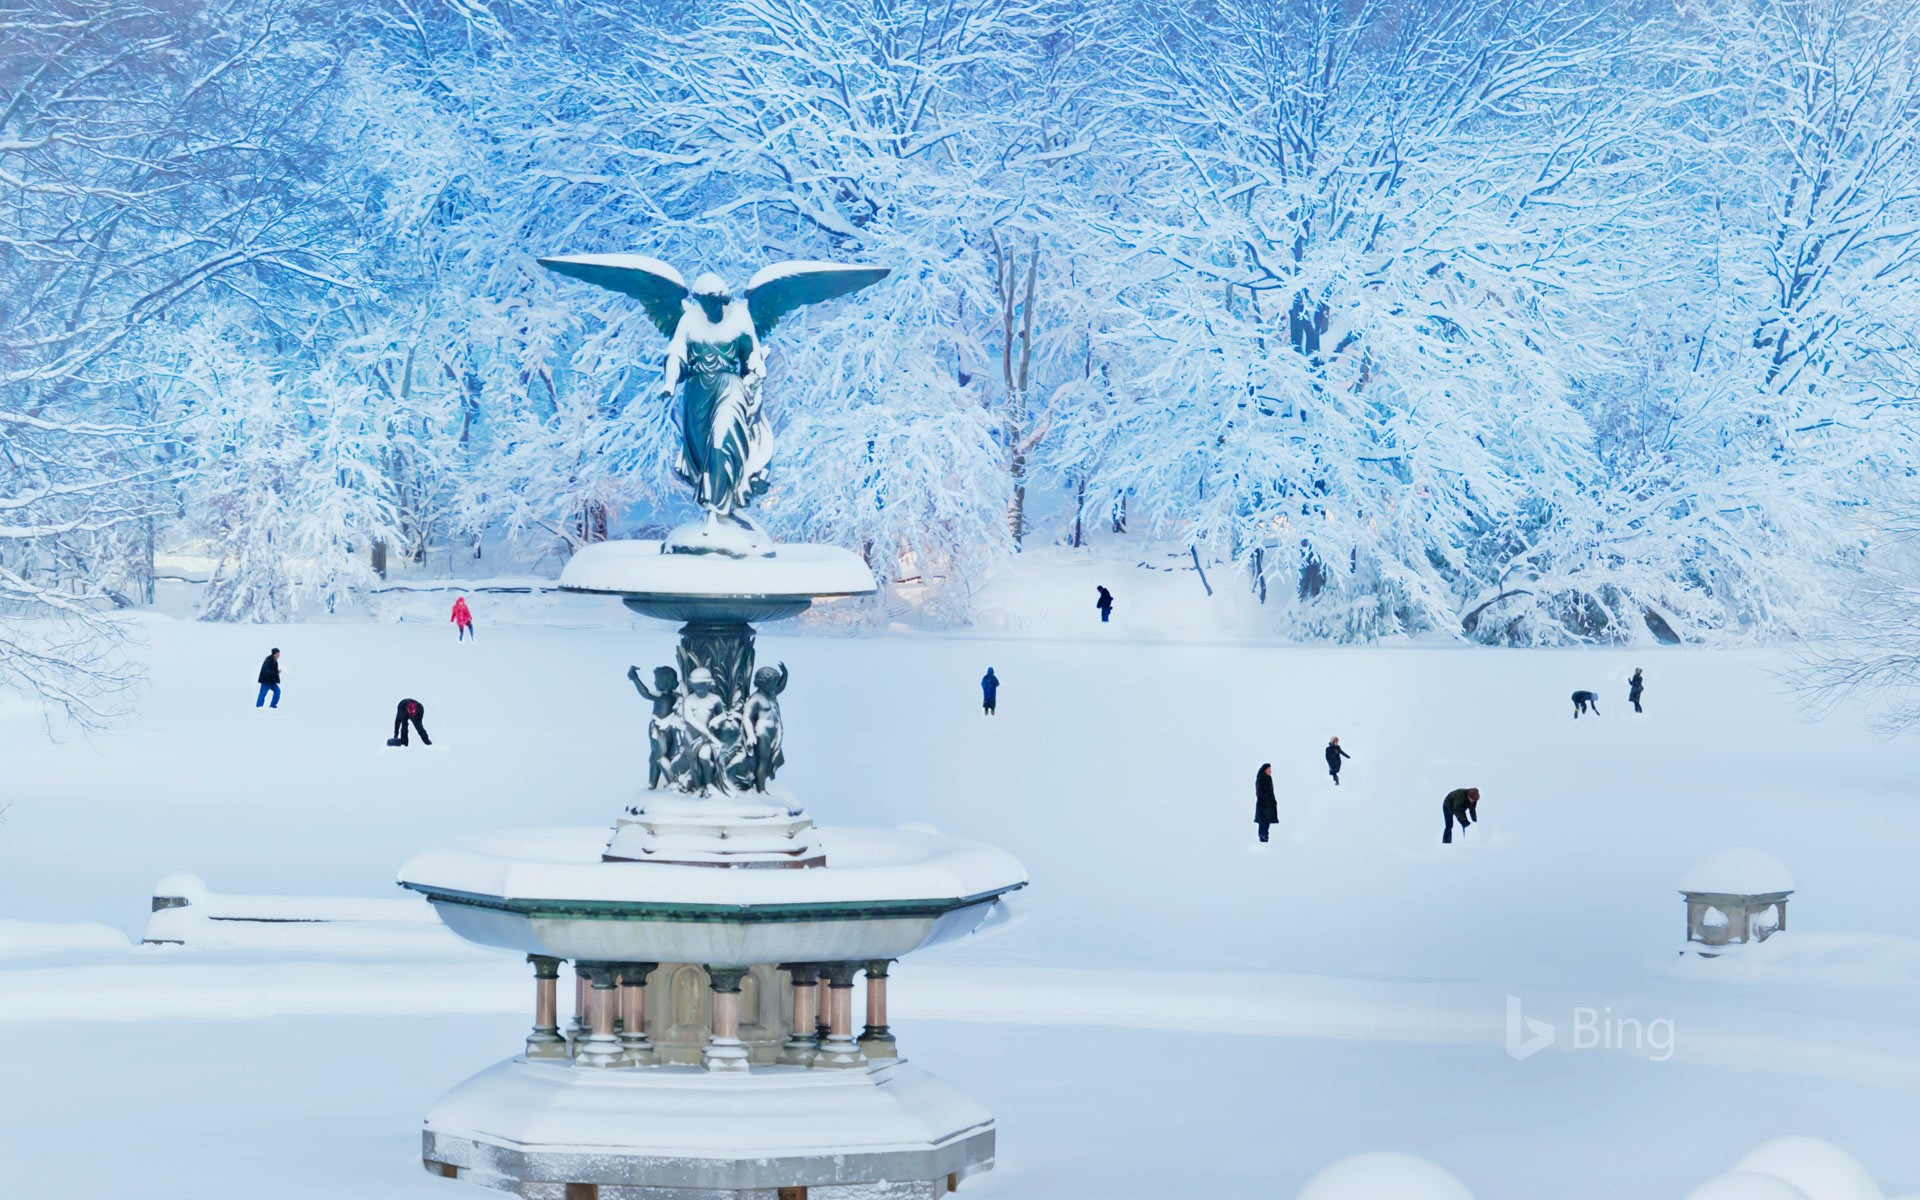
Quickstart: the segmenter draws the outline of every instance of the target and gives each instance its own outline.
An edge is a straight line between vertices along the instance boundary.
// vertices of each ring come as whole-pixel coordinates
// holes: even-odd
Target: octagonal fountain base
[[[972,1099],[907,1063],[896,1061],[853,1072],[767,1067],[747,1076],[717,1075],[691,1066],[638,1070],[585,1070],[565,1064],[516,1058],[496,1065],[454,1088],[430,1110],[423,1135],[423,1159],[429,1171],[539,1200],[766,1200],[804,1195],[808,1200],[933,1200],[994,1163],[993,1117]]]

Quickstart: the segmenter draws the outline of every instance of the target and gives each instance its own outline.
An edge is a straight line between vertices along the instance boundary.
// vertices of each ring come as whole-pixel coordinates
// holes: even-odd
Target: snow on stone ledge
[[[603,827],[510,830],[467,838],[451,846],[425,850],[405,863],[398,876],[402,883],[425,889],[524,900],[569,900],[730,906],[966,899],[1016,887],[1028,882],[1025,869],[1015,858],[994,846],[950,836],[891,829],[841,827],[816,830],[829,865],[810,869],[725,869],[657,863],[602,862],[601,855],[611,832]]]
[[[698,596],[837,596],[869,594],[877,588],[872,574],[860,556],[837,546],[814,544],[779,544],[771,557],[740,559],[714,554],[665,554],[657,540],[626,540],[591,544],[576,552],[561,573],[560,586],[572,590],[627,594]]]
[[[1296,1200],[1473,1200],[1471,1193],[1451,1174],[1439,1166],[1418,1157],[1398,1152],[1374,1152],[1351,1156],[1335,1162],[1312,1177],[1298,1194]]]
[[[1785,864],[1772,855],[1754,848],[1735,848],[1711,855],[1689,870],[1679,885],[1682,892],[1703,892],[1733,895],[1756,895],[1792,891],[1796,886]]]

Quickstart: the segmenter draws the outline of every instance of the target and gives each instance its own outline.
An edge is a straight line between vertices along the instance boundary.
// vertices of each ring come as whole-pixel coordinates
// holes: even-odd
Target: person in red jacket
[[[457,629],[457,640],[463,640],[469,636],[474,636],[473,619],[465,597],[461,596],[456,598],[452,608],[451,619]]]

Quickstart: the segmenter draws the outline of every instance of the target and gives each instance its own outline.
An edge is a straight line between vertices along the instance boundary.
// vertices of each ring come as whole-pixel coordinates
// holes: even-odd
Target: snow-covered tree
[[[1626,285],[1605,243],[1628,198],[1608,184],[1633,179],[1645,126],[1634,95],[1615,86],[1621,45],[1576,4],[1534,9],[1470,0],[1421,9],[1326,2],[1158,6],[1138,30],[1119,100],[1142,113],[1125,152],[1144,168],[1130,205],[1109,226],[1139,269],[1125,296],[1137,319],[1124,335],[1136,347],[1112,402],[1122,444],[1100,472],[1105,487],[1140,496],[1159,527],[1277,576],[1293,628],[1312,636],[1364,637],[1402,630],[1457,629],[1505,567],[1599,483],[1591,436],[1573,401],[1579,380],[1606,363],[1595,317]]]
[[[276,278],[325,274],[310,251],[313,229],[300,184],[331,68],[331,54],[303,36],[300,10],[272,0],[233,0],[187,7],[134,0],[37,0],[0,7],[0,327],[0,599],[7,625],[0,637],[0,685],[29,688],[83,722],[104,716],[102,697],[124,681],[97,610],[142,565],[132,560],[147,538],[133,533],[161,507],[156,489],[172,472],[144,421],[153,401],[144,391],[143,339],[183,303],[217,288],[268,288]]]

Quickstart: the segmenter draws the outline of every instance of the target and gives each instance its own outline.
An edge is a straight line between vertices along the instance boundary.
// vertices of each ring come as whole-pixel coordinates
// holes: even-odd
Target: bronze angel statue
[[[682,544],[670,537],[668,550],[740,552],[741,539],[715,535],[721,522],[747,534],[750,544],[765,540],[743,509],[767,489],[773,439],[759,395],[766,370],[763,341],[783,317],[803,306],[847,295],[888,276],[888,268],[801,261],[778,263],[756,272],[739,298],[719,275],[704,272],[689,286],[672,266],[640,254],[615,254],[541,258],[539,263],[555,272],[634,297],[669,341],[662,386],[665,399],[679,392],[678,422],[682,444],[676,474],[693,488],[705,517],[706,537]]]

